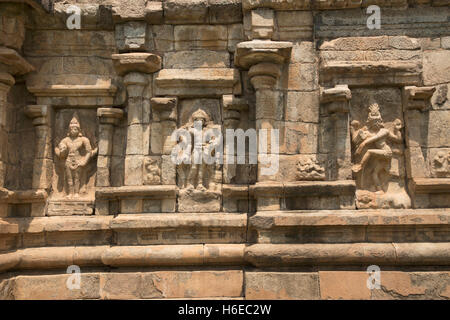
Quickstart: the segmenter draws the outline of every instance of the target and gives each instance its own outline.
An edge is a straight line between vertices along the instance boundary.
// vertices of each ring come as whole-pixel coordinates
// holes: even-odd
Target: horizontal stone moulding
[[[332,266],[343,265],[347,266],[354,265],[385,265],[389,266],[400,265],[417,265],[421,266],[432,265],[450,265],[450,243],[446,242],[444,243],[369,243],[323,244],[257,244],[246,247],[245,254],[245,261],[250,264],[258,267],[303,266],[334,265]]]
[[[199,244],[197,245],[166,245],[144,246],[108,246],[60,247],[47,247],[20,249],[14,252],[0,254],[0,272],[19,270],[66,268],[71,265],[86,266],[135,267],[178,266],[231,265],[243,265],[245,244]]]
[[[303,181],[284,183],[259,183],[249,186],[250,194],[255,197],[263,196],[268,196],[272,197],[277,196],[283,196],[288,197],[301,196],[332,195],[354,195],[356,188],[355,182],[352,180],[343,180],[341,181]]]
[[[308,10],[312,9],[323,10],[348,9],[355,8],[362,8],[367,7],[370,5],[376,5],[383,7],[403,8],[408,6],[408,0],[393,0],[389,1],[381,0],[366,1],[362,0],[338,0],[340,1],[332,0],[298,0],[294,1],[290,0],[243,0],[242,4],[244,11],[260,8],[269,8],[277,10]],[[432,1],[433,5],[445,5],[438,2]],[[420,4],[428,2],[420,0]],[[431,0],[428,1],[430,4]]]
[[[47,200],[48,194],[46,190],[39,189],[33,190],[23,190],[25,191],[17,190],[9,190],[4,188],[0,188],[0,203],[7,203],[16,204],[29,203],[44,202]]]
[[[30,270],[65,269],[71,265],[85,266],[134,267],[206,266],[240,266],[251,265],[257,267],[311,266],[330,265],[336,266],[367,265],[374,264],[382,266],[392,266],[397,265],[406,266],[413,265],[420,266],[435,265],[446,266],[450,265],[450,243],[353,243],[348,244],[256,244],[247,246],[243,244],[212,244],[178,245],[124,246],[110,246],[50,247],[28,248],[6,253],[0,254],[0,272],[4,272],[16,270]]]
[[[8,250],[31,246],[98,245],[114,244],[121,245],[163,245],[210,243],[242,243],[246,242],[247,222],[247,215],[231,213],[193,213],[171,214],[152,213],[128,214],[113,216],[73,216],[61,217],[57,216],[29,218],[0,218],[0,236],[5,242],[0,243],[0,251]]]
[[[97,231],[110,230],[111,220],[115,217],[111,216],[55,216],[53,217],[37,217],[15,218],[6,218],[0,219],[0,235],[4,235],[9,233],[22,234],[34,234],[46,232],[57,232],[62,234],[65,232]]]
[[[28,90],[35,95],[41,97],[41,96],[50,97],[105,97],[113,96],[117,89],[114,85],[110,84],[96,85],[61,85],[56,84],[52,85],[39,87],[28,87]]]
[[[417,194],[443,193],[450,193],[450,178],[415,178],[410,181],[410,186],[413,192]]]
[[[229,68],[199,68],[197,69],[163,69],[157,73],[155,80],[155,94],[162,96],[169,95],[182,97],[197,96],[220,96],[234,93],[235,87],[240,83],[239,71]]]
[[[239,185],[223,184],[222,187],[222,191],[223,197],[228,198],[236,198],[245,199],[249,198],[250,194],[249,187],[248,185]]]
[[[352,195],[355,193],[356,189],[355,181],[351,180],[343,180],[341,181],[304,181],[285,183],[283,188],[284,192],[287,197],[292,196],[327,195]]]
[[[365,242],[376,243],[405,242],[450,242],[450,212],[445,209],[418,209],[408,210],[320,210],[272,211],[260,212],[249,218],[249,228],[253,241],[261,244],[265,243],[280,244],[318,243],[350,243]]]
[[[133,186],[111,187],[101,187],[96,189],[96,200],[116,200],[126,198],[136,198],[151,197],[168,198],[172,198],[176,197],[177,193],[177,187],[174,185],[152,185],[148,186]]]
[[[354,87],[373,85],[374,82],[378,85],[420,85],[421,81],[421,67],[420,63],[396,61],[355,62],[337,61],[331,62],[322,62],[320,66],[321,83],[329,85],[343,84]]]
[[[377,210],[318,210],[312,211],[308,210],[286,211],[273,211],[259,212],[255,215],[249,218],[249,227],[257,229],[268,229],[298,226],[311,226],[315,227],[332,226],[384,226],[431,225],[435,226],[442,225],[450,225],[450,211],[446,209],[407,209],[403,210],[385,210],[381,211]]]
[[[223,213],[198,213],[166,214],[156,214],[122,214],[115,216],[72,216],[62,217],[56,216],[52,217],[0,218],[0,235],[12,233],[20,233],[67,232],[117,230],[172,228],[185,228],[189,227],[202,228],[241,228],[246,229],[247,225],[247,214]]]
[[[120,215],[111,221],[111,229],[116,230],[145,229],[170,228],[224,228],[241,228],[246,229],[247,225],[247,214],[201,213],[183,213],[181,214],[170,215],[164,214],[128,215]]]

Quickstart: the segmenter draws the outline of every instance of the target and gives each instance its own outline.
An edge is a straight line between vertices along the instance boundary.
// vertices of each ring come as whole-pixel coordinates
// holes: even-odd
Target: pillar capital
[[[35,68],[27,61],[15,50],[10,48],[4,47],[0,47],[0,62],[2,62],[2,69],[5,70],[6,68],[6,72],[14,76],[23,75],[35,70]]]
[[[152,110],[157,112],[152,112],[154,121],[164,121],[169,120],[176,121],[177,117],[177,107],[178,99],[175,97],[166,97],[162,98],[158,97],[156,98],[152,98],[150,102]]]
[[[151,74],[160,70],[162,66],[162,61],[160,56],[154,54],[148,53],[135,52],[133,53],[113,54],[112,57],[114,67],[116,71],[119,75],[123,76],[131,72],[136,72],[148,74]]]
[[[404,106],[406,110],[415,110],[424,111],[428,109],[430,105],[430,101],[436,89],[436,88],[431,86],[427,87],[407,86],[403,88],[404,102],[405,100]]]
[[[15,80],[13,76],[9,73],[4,72],[0,72],[0,89],[2,85],[3,86],[9,89],[11,87],[15,84]]]
[[[106,124],[117,125],[119,121],[123,116],[124,113],[122,109],[116,108],[98,108],[97,111],[97,115],[101,124]]]
[[[289,61],[292,48],[292,43],[266,40],[251,40],[253,41],[243,42],[238,44],[236,49],[235,58],[235,63],[237,67],[248,70],[252,85],[257,89],[270,89],[274,87],[281,74],[281,69],[282,65]]]
[[[351,91],[347,85],[336,85],[335,87],[326,89],[321,87],[320,90],[320,102],[323,104],[327,104],[327,110],[329,114],[340,113],[349,113],[349,106],[348,102],[352,97]]]
[[[24,110],[25,114],[30,118],[33,120],[33,125],[35,126],[44,125],[48,125],[49,116],[49,112],[50,106],[46,105],[27,105]]]
[[[223,112],[224,124],[225,128],[229,128],[236,129],[241,121],[241,112],[247,111],[249,106],[247,99],[238,97],[231,95],[224,95],[222,98]]]
[[[292,43],[290,42],[263,40],[251,40],[253,41],[242,42],[237,45],[235,55],[235,65],[243,69],[248,69],[252,66],[259,63],[271,63],[281,65],[289,61],[292,49]]]

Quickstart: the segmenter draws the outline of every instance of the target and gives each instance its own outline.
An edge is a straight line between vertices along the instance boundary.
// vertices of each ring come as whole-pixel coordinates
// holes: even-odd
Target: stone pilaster
[[[223,124],[224,147],[224,171],[223,175],[224,183],[230,184],[232,179],[236,176],[236,168],[238,161],[237,146],[234,146],[234,150],[229,150],[226,148],[227,144],[227,129],[237,130],[241,120],[242,114],[248,110],[248,103],[245,98],[241,98],[231,95],[225,95],[222,97],[223,115]],[[234,159],[233,163],[228,163],[228,159],[232,157]],[[245,155],[244,153],[244,159],[239,159],[239,162],[246,162]]]
[[[176,165],[172,162],[171,153],[175,143],[171,138],[172,133],[177,129],[177,109],[178,99],[175,97],[165,97],[161,98],[151,98],[151,105],[152,120],[151,125],[151,150],[152,156],[160,156],[160,169],[161,175],[160,180],[160,184],[165,185],[176,185]],[[176,199],[172,198],[166,198],[161,200],[161,208],[162,212],[174,212],[176,207]]]
[[[13,77],[8,73],[0,73],[0,187],[4,187],[4,181],[6,172],[6,168],[7,144],[7,139],[8,139],[6,126],[7,108],[7,95],[11,87],[14,85],[15,81]]]
[[[424,156],[424,150],[428,149],[429,112],[431,105],[431,99],[436,89],[435,87],[424,87],[408,86],[403,88],[403,108],[405,123],[405,136],[406,144],[405,159],[409,190],[411,194],[412,203],[415,208],[425,208],[429,206],[431,194],[435,193],[443,195],[448,192],[449,179],[432,178],[432,168],[427,164],[428,160]]]
[[[51,122],[52,114],[52,107],[45,105],[28,105],[25,109],[25,113],[29,118],[33,119],[33,123],[36,135],[36,149],[33,166],[32,188],[36,190],[48,190],[50,187],[52,182],[53,168],[52,134]],[[39,202],[37,203],[32,203],[32,216],[45,216],[45,202]]]
[[[123,110],[116,108],[99,108],[97,111],[97,115],[99,119],[99,138],[98,149],[96,187],[109,187],[111,183],[110,178],[111,162],[114,128],[123,116]],[[96,199],[95,214],[98,215],[109,215],[109,200],[100,200]]]
[[[124,82],[127,88],[128,98],[127,104],[128,112],[128,118],[127,139],[125,165],[125,177],[124,184],[128,186],[143,184],[142,174],[143,166],[143,157],[149,151],[145,149],[145,140],[144,133],[149,124],[148,111],[147,113],[147,117],[144,118],[144,90],[148,84],[148,79],[147,75],[135,72],[127,74],[124,78]]]
[[[113,140],[114,126],[118,124],[123,115],[123,110],[116,108],[99,108],[97,111],[97,115],[99,119],[99,139],[98,148],[97,171],[97,177],[96,186],[101,187],[110,187],[110,177],[111,161]]]
[[[427,146],[423,145],[421,137],[427,137],[428,117],[428,111],[430,108],[430,100],[436,89],[435,87],[424,87],[408,86],[403,88],[403,107],[405,122],[405,130],[407,151],[406,162],[407,174],[409,179],[416,178],[423,178],[430,177],[430,172],[423,154],[422,148]]]
[[[152,95],[152,74],[161,68],[161,58],[157,55],[146,53],[125,53],[112,55],[113,62],[116,70],[119,74],[124,76],[124,83],[127,89],[127,113],[128,119],[126,157],[125,158],[125,179],[124,184],[127,186],[134,186],[143,185],[143,166],[144,156],[148,154],[149,150],[150,124],[150,99]]]
[[[321,102],[326,108],[326,114],[330,115],[334,126],[333,135],[333,151],[329,158],[333,164],[333,169],[330,175],[331,180],[352,180],[352,173],[351,169],[352,165],[351,160],[351,141],[349,123],[349,104],[351,97],[351,92],[347,85],[337,85],[333,88],[321,90]]]
[[[277,88],[278,81],[281,75],[283,65],[289,60],[292,48],[292,42],[278,42],[267,40],[254,40],[252,41],[239,43],[236,48],[235,59],[236,66],[248,70],[251,83],[255,89],[256,105],[256,130],[259,134],[263,128],[267,130],[267,141],[259,141],[258,148],[258,167],[257,184],[264,183],[277,183],[277,171],[271,175],[264,172],[267,168],[274,165],[274,161],[279,168],[279,149],[271,144],[272,140],[271,133],[276,133],[271,129],[279,129],[278,123],[282,118],[280,108],[282,108],[281,97],[281,93]],[[265,195],[257,198],[258,210],[265,208],[272,210],[276,210],[280,208],[280,196],[271,197],[269,193]],[[278,136],[278,142],[281,140]]]
[[[171,141],[171,136],[176,128],[177,114],[177,107],[178,99],[175,97],[166,97],[162,98],[151,98],[152,118],[152,148],[155,144],[159,150],[162,155],[170,155],[175,142]],[[152,152],[153,153],[158,153],[160,152]],[[157,138],[160,141],[156,141]]]

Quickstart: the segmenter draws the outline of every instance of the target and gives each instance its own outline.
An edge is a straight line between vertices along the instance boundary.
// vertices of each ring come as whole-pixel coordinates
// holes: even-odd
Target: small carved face
[[[353,120],[351,123],[351,127],[354,128],[352,129],[356,131],[357,130],[360,128],[360,122],[356,120]]]
[[[70,135],[73,137],[74,137],[78,136],[80,132],[80,128],[77,126],[73,125],[72,124],[69,128]]]
[[[368,125],[373,128],[382,128],[383,126],[383,121],[380,114],[379,114],[375,116],[371,116],[368,121]]]
[[[372,128],[379,128],[383,127],[383,122],[380,111],[379,110],[379,106],[376,104],[374,104],[369,107],[369,113],[367,121],[368,126]]]
[[[399,130],[403,127],[402,122],[400,119],[396,119],[394,122],[394,127],[398,130]]]
[[[155,164],[156,164],[156,160],[154,159],[149,158],[147,159],[146,160],[146,166],[149,167]]]
[[[445,160],[445,155],[443,151],[439,151],[435,157],[435,159],[434,160],[439,163],[442,164]]]
[[[194,119],[194,123],[199,122],[200,122],[202,127],[204,127],[206,122],[206,119],[205,119],[201,117],[197,117],[195,118]]]
[[[58,148],[61,152],[65,152],[67,148],[65,144],[64,143],[60,143],[58,146]]]

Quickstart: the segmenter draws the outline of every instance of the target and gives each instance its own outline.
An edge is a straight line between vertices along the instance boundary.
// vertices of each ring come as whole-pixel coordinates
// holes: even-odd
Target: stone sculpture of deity
[[[402,143],[402,135],[401,133],[402,123],[400,119],[395,119],[393,130],[391,131],[385,128],[381,115],[378,104],[372,104],[369,108],[369,113],[365,126],[361,128],[359,122],[355,120],[351,122],[352,132],[352,139],[355,149],[354,155],[356,164],[352,167],[353,171],[360,178],[356,181],[364,179],[363,187],[374,189],[377,191],[386,191],[386,182],[384,177],[389,176],[390,167],[393,154],[392,150],[388,142]]]
[[[86,193],[85,187],[86,181],[85,173],[86,166],[93,156],[94,157],[97,153],[97,149],[92,149],[91,144],[88,138],[82,135],[80,124],[75,114],[69,124],[69,130],[67,136],[59,144],[55,149],[56,156],[64,161],[64,173],[66,190],[65,192],[67,197],[70,198],[79,197],[79,193]]]
[[[205,142],[204,139],[195,139],[196,132],[200,127],[202,136],[206,134],[207,131],[215,128],[208,114],[203,109],[199,109],[194,112],[187,123],[180,128],[186,130],[190,133],[191,137],[192,146],[190,158],[190,164],[182,163],[178,166],[178,171],[181,187],[190,190],[205,191],[208,189],[214,189],[215,185],[214,176],[215,178],[216,163],[207,163],[204,159],[208,157],[208,153],[210,150],[214,150],[215,137],[211,136],[209,140]],[[202,153],[196,155],[197,150],[202,150]],[[209,155],[213,157],[215,156],[214,151]],[[181,136],[180,141],[181,143],[185,137]]]

